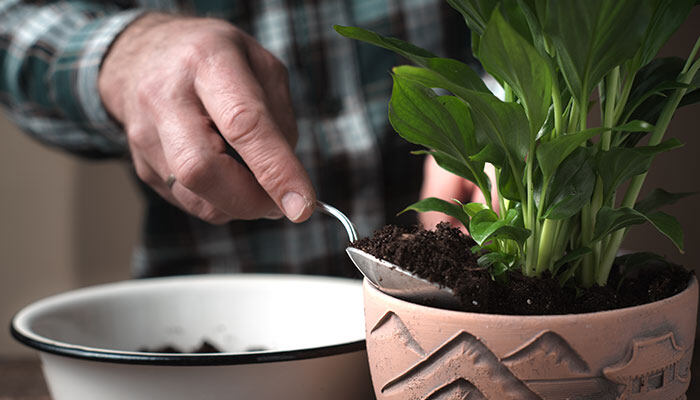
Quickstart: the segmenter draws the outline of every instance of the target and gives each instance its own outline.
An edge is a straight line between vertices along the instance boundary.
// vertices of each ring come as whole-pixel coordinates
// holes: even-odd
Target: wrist
[[[175,16],[161,13],[146,13],[136,19],[131,23],[116,37],[102,61],[100,68],[97,82],[99,95],[108,113],[120,123],[124,124],[124,104],[123,99],[125,92],[128,88],[128,78],[132,71],[133,62],[141,46],[140,40],[153,28],[176,18]]]

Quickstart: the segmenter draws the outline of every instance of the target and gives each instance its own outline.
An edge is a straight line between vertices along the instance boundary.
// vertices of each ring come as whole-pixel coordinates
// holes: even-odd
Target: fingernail
[[[268,219],[275,220],[282,218],[284,215],[279,209],[275,208],[267,214],[264,218]]]
[[[290,220],[294,221],[300,217],[304,211],[306,207],[307,203],[304,198],[299,193],[293,192],[288,192],[283,196],[281,201],[283,210],[285,214]]]

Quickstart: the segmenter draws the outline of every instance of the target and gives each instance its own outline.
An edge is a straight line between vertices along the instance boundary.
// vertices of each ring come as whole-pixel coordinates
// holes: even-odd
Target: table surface
[[[20,359],[8,360],[0,359],[0,400],[51,400],[43,377],[38,359],[34,358],[30,359]],[[691,380],[691,385],[687,394],[687,399],[700,399],[700,365],[700,355],[696,352],[693,363],[692,373],[696,378]]]
[[[42,375],[39,361],[35,358],[27,359],[0,359],[0,400],[50,400],[45,382]]]

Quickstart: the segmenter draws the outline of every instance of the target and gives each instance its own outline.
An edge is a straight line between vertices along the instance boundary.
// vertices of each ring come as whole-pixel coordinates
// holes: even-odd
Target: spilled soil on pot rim
[[[588,289],[560,286],[556,280],[550,277],[533,278],[527,277],[516,271],[510,272],[505,280],[494,280],[488,271],[477,265],[478,256],[469,250],[477,243],[457,229],[443,222],[433,230],[427,230],[417,227],[404,227],[389,225],[375,232],[372,236],[358,240],[351,246],[391,262],[428,280],[451,288],[460,298],[463,311],[508,315],[546,315],[569,314],[603,311],[650,303],[677,294],[687,287],[691,273],[681,266],[666,264],[662,266],[652,265],[637,269],[623,279],[617,268],[613,269],[608,285],[604,287],[595,286]]]

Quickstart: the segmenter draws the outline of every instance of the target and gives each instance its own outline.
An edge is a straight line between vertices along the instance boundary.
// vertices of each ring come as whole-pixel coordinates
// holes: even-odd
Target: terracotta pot
[[[365,281],[364,289],[367,348],[374,388],[378,400],[401,399],[489,399],[493,400],[564,399],[644,399],[665,400],[684,399],[690,380],[690,365],[694,341],[698,300],[698,282],[695,276],[686,290],[670,298],[641,306],[595,313],[553,316],[509,316],[450,311],[418,305],[394,298],[381,292]]]

